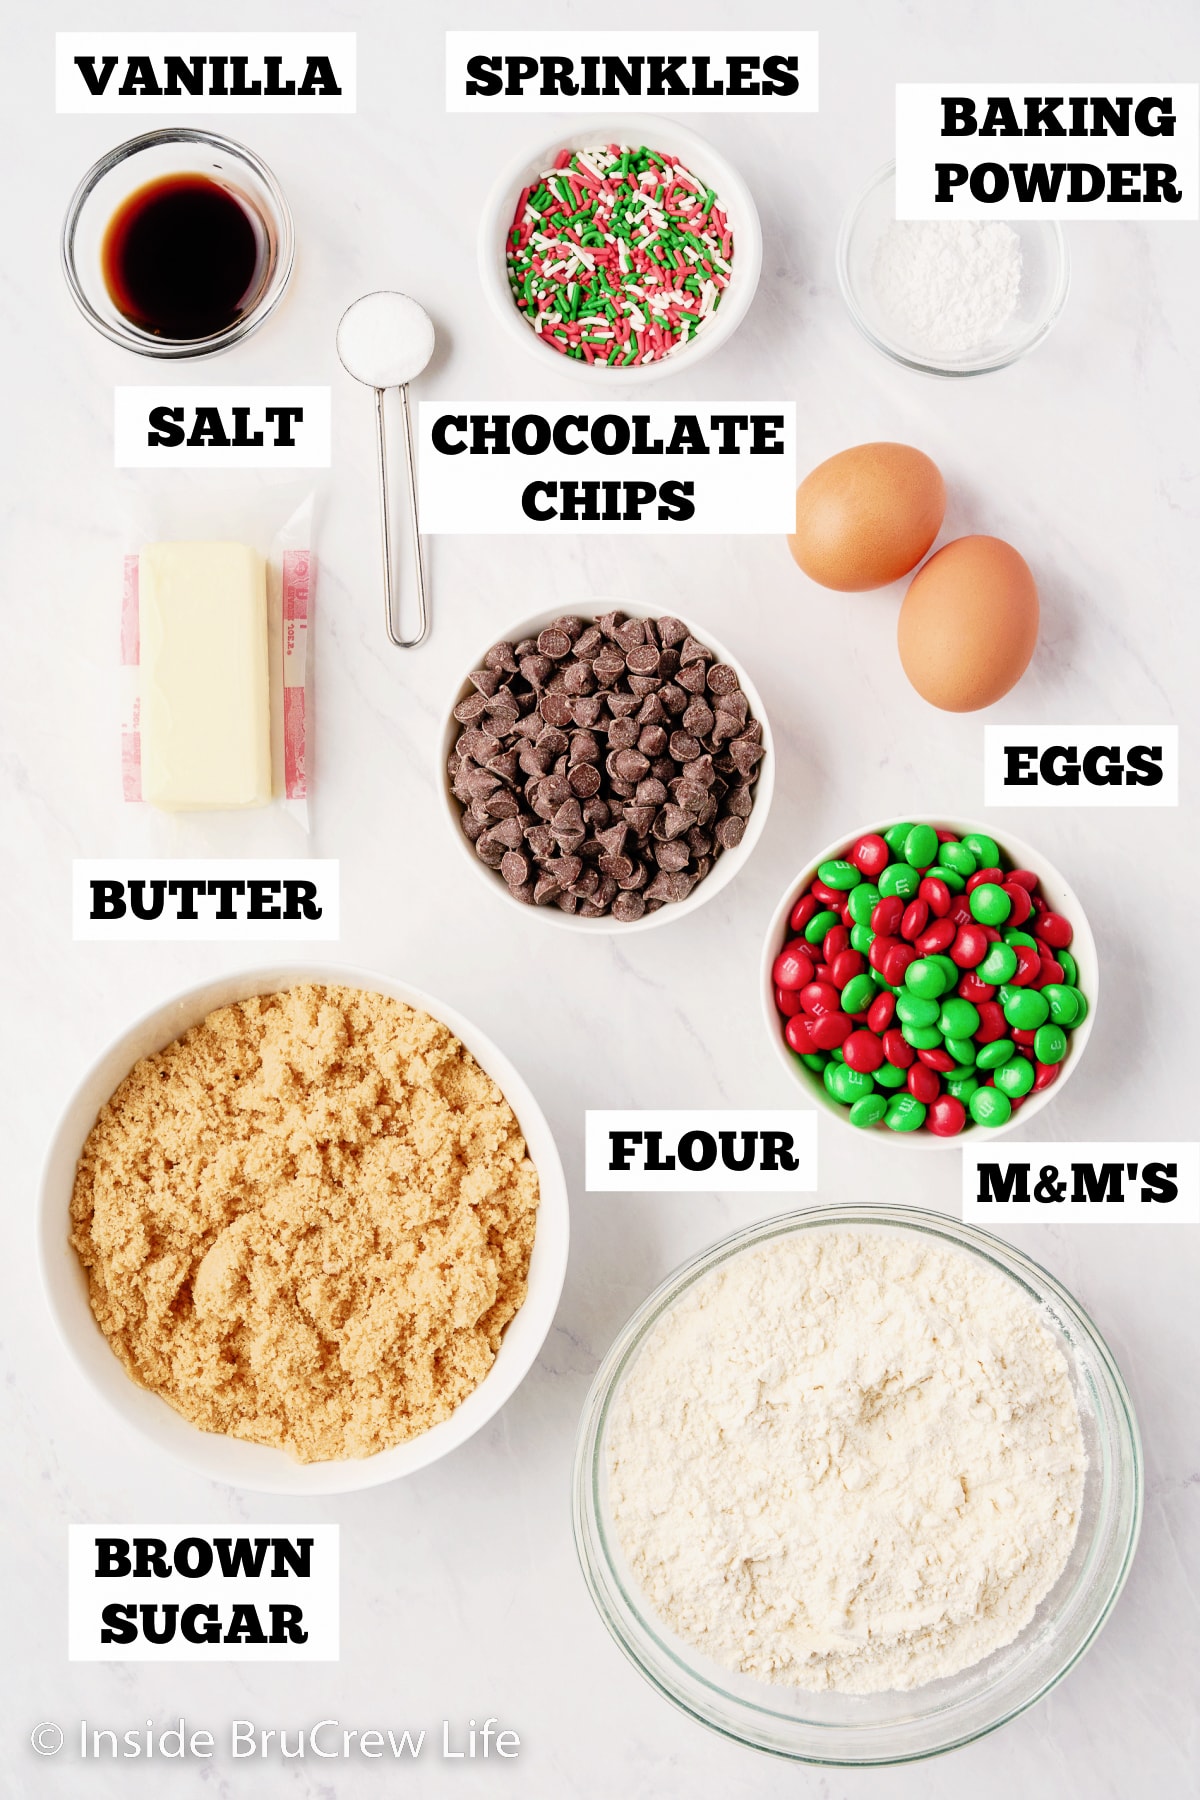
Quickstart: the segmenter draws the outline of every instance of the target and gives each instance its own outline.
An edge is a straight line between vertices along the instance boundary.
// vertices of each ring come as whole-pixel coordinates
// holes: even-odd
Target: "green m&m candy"
[[[865,1128],[876,1125],[885,1117],[889,1103],[883,1094],[872,1093],[859,1099],[851,1106],[849,1114],[850,1123],[858,1127]]]
[[[876,935],[869,924],[855,923],[850,927],[850,941],[852,948],[863,954],[867,954]]]
[[[1025,1056],[1015,1055],[996,1069],[993,1079],[996,1089],[1011,1099],[1021,1098],[1032,1089],[1035,1077],[1034,1067]]]
[[[853,888],[848,897],[848,906],[851,918],[855,924],[869,925],[871,913],[880,896],[878,887],[874,883],[863,881]]]
[[[906,862],[901,861],[888,865],[880,875],[878,884],[881,896],[887,897],[896,896],[907,902],[917,896],[921,878],[917,870]]]
[[[896,1013],[902,1024],[909,1024],[915,1026],[928,1026],[938,1023],[941,1009],[938,1000],[922,998],[906,987],[897,997]]]
[[[859,1100],[873,1094],[874,1082],[871,1075],[849,1068],[845,1063],[831,1060],[824,1072],[823,1078],[826,1089],[839,1104],[851,1106]]]
[[[904,1040],[917,1050],[941,1048],[942,1043],[942,1034],[935,1025],[921,1026],[905,1024],[900,1027]]]
[[[1005,990],[1007,998],[1002,995],[1002,1005],[1006,1022],[1015,1030],[1035,1030],[1046,1022],[1049,1016],[1049,1004],[1040,990],[1012,987]]]
[[[986,1071],[997,1069],[1010,1060],[1015,1052],[1015,1046],[1010,1038],[999,1038],[982,1046],[978,1052],[976,1062],[977,1067]]]
[[[862,874],[855,864],[843,859],[833,859],[820,864],[818,870],[818,878],[827,887],[841,891],[847,891],[857,886],[862,880]]]
[[[917,1130],[924,1124],[926,1113],[926,1106],[909,1093],[895,1094],[888,1103],[885,1120],[888,1129],[899,1132],[909,1132]]]
[[[990,944],[987,954],[977,967],[975,972],[981,981],[997,986],[1010,981],[1018,966],[1018,960],[1015,950],[1003,941]]]
[[[875,985],[870,976],[864,973],[853,977],[842,990],[842,1008],[844,1012],[852,1014],[868,1011],[875,997],[876,991]]]
[[[828,930],[841,923],[838,913],[831,910],[822,910],[813,915],[804,930],[805,939],[810,943],[820,943]]]
[[[888,1089],[903,1087],[906,1082],[906,1071],[886,1061],[874,1072],[874,1077],[877,1087]]]
[[[1067,1052],[1067,1035],[1060,1025],[1053,1023],[1048,1023],[1039,1028],[1035,1034],[1033,1050],[1038,1062],[1044,1064],[1055,1064],[1062,1061]]]
[[[897,859],[903,858],[904,844],[913,827],[912,821],[903,821],[896,824],[883,834],[884,840],[892,854]]]
[[[913,825],[905,840],[903,853],[904,861],[919,870],[925,870],[935,862],[938,854],[938,839],[936,830],[928,825]]]
[[[970,1097],[968,1108],[971,1117],[976,1124],[995,1128],[1007,1123],[1011,1115],[1011,1103],[1005,1094],[993,1087],[980,1086]]]
[[[828,1054],[823,1052],[813,1052],[800,1055],[800,1060],[806,1068],[817,1074],[822,1074],[829,1061]]]
[[[976,1047],[972,1038],[961,1038],[946,1036],[944,1040],[944,1048],[954,1059],[956,1064],[966,1070],[976,1064]]]
[[[980,1088],[981,1084],[973,1073],[957,1074],[947,1074],[945,1083],[947,1092],[953,1097],[958,1099],[965,1106],[969,1104],[972,1095]]]
[[[1049,1004],[1051,1021],[1056,1025],[1071,1028],[1077,1023],[1080,1009],[1077,996],[1073,988],[1064,984],[1048,983],[1039,990],[1044,996]]]
[[[972,852],[962,843],[956,840],[940,844],[938,852],[938,863],[943,870],[949,870],[964,880],[974,874],[978,865]]]
[[[1064,973],[1064,980],[1068,985],[1078,986],[1078,974],[1075,960],[1068,950],[1057,950],[1056,959]]]
[[[945,1037],[971,1039],[979,1028],[981,1022],[979,1012],[970,1001],[957,996],[943,1000],[938,1018],[939,1027]]]
[[[995,883],[982,882],[971,891],[968,903],[973,917],[980,923],[993,927],[1001,926],[1010,916],[1012,909],[1012,901],[1002,887]]]
[[[1000,866],[1000,852],[996,841],[983,833],[970,833],[963,836],[962,843],[975,856],[977,868],[995,868]]]
[[[904,983],[911,993],[922,999],[937,1000],[950,989],[953,983],[940,962],[931,957],[918,958],[909,964],[905,972]]]

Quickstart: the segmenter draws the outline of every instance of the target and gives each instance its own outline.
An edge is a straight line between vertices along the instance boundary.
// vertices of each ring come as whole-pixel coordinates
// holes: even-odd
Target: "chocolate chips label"
[[[1045,1223],[1069,1221],[1200,1223],[1200,1143],[1047,1143],[989,1144],[982,1128],[963,1147],[963,1221],[993,1227],[1008,1221]]]
[[[339,1526],[332,1524],[238,1526],[233,1525],[75,1525],[68,1528],[68,1653],[70,1661],[253,1662],[331,1662],[339,1659]]]
[[[592,409],[486,410],[424,402],[419,407],[421,508],[424,529],[435,534],[786,533],[795,527],[795,403],[705,404],[683,412],[665,403]]]
[[[336,940],[340,933],[340,864],[332,859],[231,860],[227,859],[116,859],[77,860],[73,865],[73,937],[78,941],[247,941]]]
[[[101,29],[55,34],[56,109],[58,113],[138,114],[144,116],[266,113],[270,112],[348,114],[356,110],[356,34],[352,32],[238,32],[234,31],[124,32]]]
[[[988,726],[984,727],[984,801],[987,806],[1090,807],[1173,807],[1179,804],[1179,731],[1175,725],[1129,726]]]
[[[817,1189],[816,1115],[811,1111],[743,1111],[625,1109],[587,1112],[585,1130],[585,1191],[597,1193],[648,1192],[689,1192],[802,1193]]]
[[[1165,81],[1114,86],[1056,81],[987,84],[951,82],[896,85],[896,218],[907,220],[1006,218],[1031,213],[1042,217],[1133,220],[1196,220],[1200,213],[1200,88],[1195,82]]]
[[[624,113],[767,112],[816,112],[818,103],[818,33],[814,31],[580,31],[475,30],[446,32],[446,111],[451,112],[595,112],[598,105]]]
[[[171,386],[120,386],[114,389],[114,461],[118,468],[211,469],[283,467],[311,469],[331,466],[331,397],[327,386],[273,387]]]

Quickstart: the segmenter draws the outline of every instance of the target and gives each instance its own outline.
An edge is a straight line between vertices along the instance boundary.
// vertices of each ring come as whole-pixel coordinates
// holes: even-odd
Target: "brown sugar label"
[[[240,1532],[228,1524],[106,1525],[69,1526],[68,1572],[69,1580],[68,1653],[70,1661],[255,1662],[327,1662],[339,1659],[339,1527],[333,1524],[261,1525]]]

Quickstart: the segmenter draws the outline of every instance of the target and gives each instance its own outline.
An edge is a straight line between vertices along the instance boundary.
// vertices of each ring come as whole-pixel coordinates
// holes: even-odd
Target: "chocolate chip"
[[[571,768],[568,778],[572,792],[582,800],[590,799],[599,792],[602,779],[600,771],[593,763],[579,762]]]
[[[734,673],[676,618],[633,619],[613,610],[593,623],[565,614],[533,638],[492,646],[454,710],[460,730],[446,764],[448,782],[461,810],[464,833],[485,865],[498,869],[511,894],[525,904],[554,907],[586,917],[633,921],[686,897],[723,851],[741,841],[763,752],[761,723],[753,719]]]

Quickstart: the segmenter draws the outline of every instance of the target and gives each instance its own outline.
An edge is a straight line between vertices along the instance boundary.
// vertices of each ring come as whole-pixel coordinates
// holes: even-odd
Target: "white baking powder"
[[[976,1257],[914,1232],[832,1228],[799,1231],[745,1251],[698,1281],[654,1327],[615,1400],[607,1440],[610,1503],[620,1544],[652,1608],[674,1632],[723,1666],[773,1682],[862,1693],[913,1687],[966,1668],[1015,1638],[1064,1569],[1077,1532],[1087,1459],[1066,1357],[1017,1284]]]
[[[892,221],[878,244],[872,275],[876,299],[892,323],[914,347],[939,358],[965,357],[995,340],[1017,308],[1023,260],[1018,233],[1002,222],[949,221]]]

